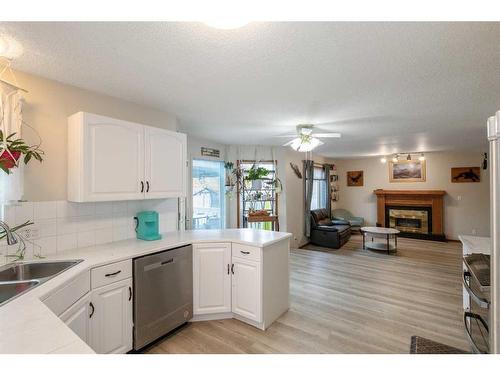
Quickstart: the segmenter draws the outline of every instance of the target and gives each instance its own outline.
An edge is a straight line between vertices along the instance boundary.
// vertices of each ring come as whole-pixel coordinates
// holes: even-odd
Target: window
[[[194,159],[192,165],[192,205],[193,209],[192,216],[192,229],[222,229],[225,227],[224,204],[224,183],[225,175],[224,162],[218,161],[198,160]]]
[[[327,208],[327,187],[326,174],[323,166],[314,166],[313,179],[313,187],[311,205],[311,210],[322,208]]]

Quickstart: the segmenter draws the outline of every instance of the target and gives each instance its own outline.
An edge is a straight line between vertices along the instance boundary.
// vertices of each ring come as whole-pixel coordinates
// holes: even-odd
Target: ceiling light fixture
[[[14,59],[18,57],[23,53],[23,49],[19,42],[7,35],[0,35],[0,56],[10,60]]]
[[[387,158],[384,156],[380,159],[381,163],[386,163],[387,162]]]
[[[319,140],[319,139],[307,134],[303,134],[298,137],[292,140],[290,144],[290,147],[296,151],[303,152],[307,152],[311,151],[318,146],[324,144],[323,142]]]

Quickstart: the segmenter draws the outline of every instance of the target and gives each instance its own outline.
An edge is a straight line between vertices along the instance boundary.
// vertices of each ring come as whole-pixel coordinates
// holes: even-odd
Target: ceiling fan
[[[303,152],[307,152],[311,151],[316,147],[325,143],[318,138],[340,138],[342,134],[333,132],[323,133],[318,133],[314,132],[314,125],[310,124],[301,124],[296,126],[296,136],[295,134],[280,136],[281,137],[290,137],[295,136],[295,138],[282,145],[292,147],[296,151]]]

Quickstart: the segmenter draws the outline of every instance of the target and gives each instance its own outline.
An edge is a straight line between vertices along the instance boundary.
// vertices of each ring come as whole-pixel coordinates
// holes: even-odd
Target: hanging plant
[[[28,164],[33,159],[37,160],[41,163],[43,159],[41,155],[44,155],[44,151],[40,149],[39,145],[28,145],[22,138],[15,138],[16,133],[12,133],[4,138],[4,134],[0,129],[0,167],[5,173],[10,174],[12,169],[19,165],[19,161],[22,155],[24,164]]]

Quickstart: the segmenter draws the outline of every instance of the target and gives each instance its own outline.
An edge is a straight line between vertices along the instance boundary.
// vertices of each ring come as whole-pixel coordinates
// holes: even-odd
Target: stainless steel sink
[[[5,283],[0,283],[0,305],[24,293],[41,283],[37,280],[32,280],[30,281],[13,282]]]
[[[78,263],[80,261],[54,261],[52,262],[24,262],[8,264],[0,268],[0,282],[9,281],[19,281],[50,278],[71,267]]]
[[[81,262],[83,260],[68,260],[66,261],[42,261],[20,262],[10,263],[0,267],[0,305],[1,305],[29,290],[45,282]]]

